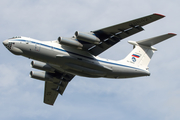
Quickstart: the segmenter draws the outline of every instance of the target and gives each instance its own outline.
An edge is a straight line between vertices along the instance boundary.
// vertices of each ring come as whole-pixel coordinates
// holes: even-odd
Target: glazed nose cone
[[[4,46],[7,46],[8,42],[8,40],[4,40],[6,41],[3,41]]]

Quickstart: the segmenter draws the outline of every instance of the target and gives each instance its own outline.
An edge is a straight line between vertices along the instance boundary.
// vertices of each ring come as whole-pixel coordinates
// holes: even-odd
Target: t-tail
[[[155,51],[157,51],[157,49],[153,47],[152,46],[167,39],[172,37],[176,35],[177,34],[172,33],[168,33],[168,34],[163,35],[147,39],[139,41],[127,41],[134,46],[134,48],[130,53],[125,59],[123,59],[124,62],[128,62],[128,64],[130,64],[136,67],[146,70],[148,70],[148,65]]]

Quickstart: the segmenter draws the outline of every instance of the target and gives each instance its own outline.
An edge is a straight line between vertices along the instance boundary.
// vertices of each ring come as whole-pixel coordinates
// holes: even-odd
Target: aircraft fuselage
[[[33,59],[40,61],[58,66],[59,67],[55,68],[61,71],[70,73],[74,75],[78,75],[86,77],[96,77],[117,78],[126,78],[144,76],[149,76],[150,74],[148,70],[141,69],[131,65],[131,66],[126,63],[123,63],[123,61],[116,61],[104,59],[97,57],[94,56],[84,50],[66,46],[64,45],[59,44],[58,41],[41,41],[30,38],[24,37],[20,37],[18,38],[14,38],[6,40],[3,43],[9,51],[16,55],[20,55]]]

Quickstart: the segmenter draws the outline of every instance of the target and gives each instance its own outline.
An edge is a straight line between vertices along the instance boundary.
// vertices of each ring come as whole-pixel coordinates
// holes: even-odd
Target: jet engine
[[[50,66],[46,63],[41,62],[37,61],[32,61],[31,63],[31,67],[34,68],[41,70],[42,70],[53,73],[55,70],[55,69]]]
[[[53,75],[52,74],[54,73],[50,73],[43,71],[37,71],[39,72],[35,71],[31,71],[30,73],[30,77],[33,78],[38,79],[44,81],[53,81]]]
[[[65,45],[75,47],[79,49],[80,49],[84,46],[82,44],[74,39],[70,38],[65,38],[59,37],[58,39],[59,43]]]
[[[86,33],[82,33],[78,31],[76,31],[75,34],[76,38],[79,40],[83,41],[94,44],[99,44],[100,43],[100,39],[95,36],[96,35]]]

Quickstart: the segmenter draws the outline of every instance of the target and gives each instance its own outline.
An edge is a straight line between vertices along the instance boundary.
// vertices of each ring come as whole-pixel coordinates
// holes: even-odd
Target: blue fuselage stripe
[[[45,46],[46,47],[55,49],[61,51],[65,52],[79,56],[93,60],[96,60],[103,63],[114,65],[125,67],[126,67],[138,70],[145,71],[145,70],[134,67],[129,66],[116,63],[109,62],[101,60],[100,60],[93,58],[82,55],[72,52],[68,51],[58,48],[44,44],[32,41],[24,40],[16,40],[18,39],[12,41],[19,41],[33,43],[39,45]]]

